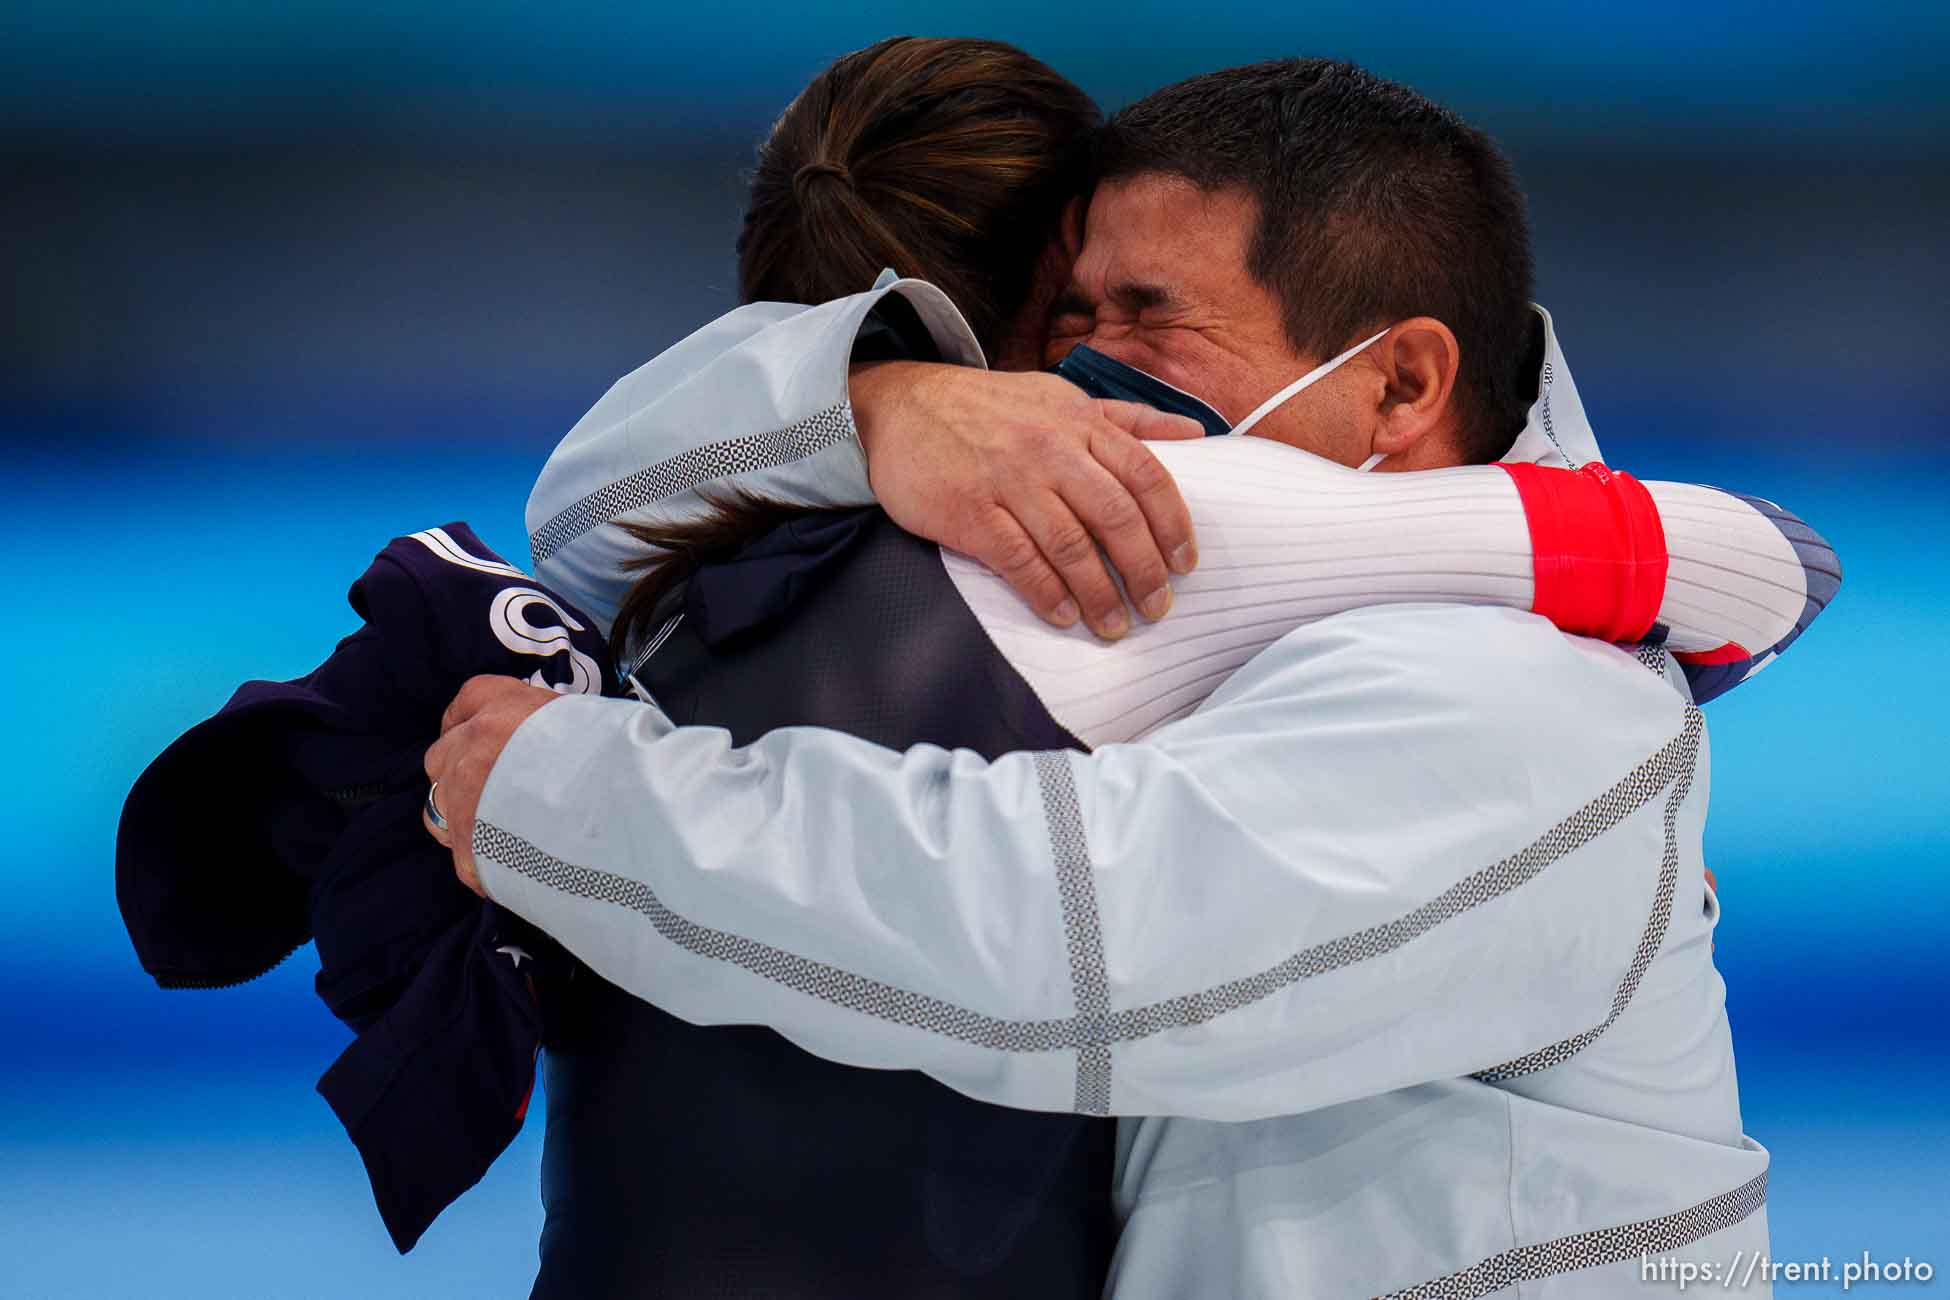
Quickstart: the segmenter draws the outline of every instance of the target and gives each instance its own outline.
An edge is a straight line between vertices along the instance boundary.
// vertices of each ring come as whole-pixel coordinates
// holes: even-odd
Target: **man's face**
[[[1091,202],[1070,285],[1053,306],[1047,362],[1052,365],[1079,341],[1201,397],[1235,425],[1274,392],[1326,359],[1296,353],[1285,338],[1278,301],[1247,271],[1247,252],[1257,215],[1255,201],[1239,191],[1205,192],[1179,177],[1142,174],[1101,185]],[[1357,395],[1363,381],[1360,357],[1267,415],[1251,432],[1302,447],[1351,466],[1365,457],[1373,431],[1365,426]]]

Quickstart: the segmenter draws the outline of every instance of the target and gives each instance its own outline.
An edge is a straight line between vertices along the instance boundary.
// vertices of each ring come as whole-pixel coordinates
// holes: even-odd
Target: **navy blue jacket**
[[[546,1217],[535,1300],[764,1296],[771,1300],[978,1300],[1095,1300],[1102,1292],[1116,1240],[1111,1204],[1115,1126],[1108,1120],[1006,1109],[972,1100],[915,1071],[857,1069],[809,1055],[765,1027],[690,1025],[583,972],[544,1055],[548,1116],[542,1179]],[[731,558],[704,566],[663,612],[674,621],[635,676],[674,721],[724,726],[738,745],[782,725],[835,727],[895,747],[931,742],[995,756],[1014,750],[1078,747],[988,638],[943,568],[937,547],[904,533],[877,509],[807,515],[784,523]]]
[[[358,1035],[317,1084],[363,1156],[382,1217],[398,1249],[408,1251],[440,1211],[476,1182],[521,1128],[549,1009],[574,970],[566,954],[521,919],[477,898],[455,879],[450,854],[428,836],[419,819],[427,785],[421,763],[446,707],[467,677],[503,673],[567,691],[618,693],[601,638],[573,608],[495,555],[462,523],[391,541],[350,589],[351,605],[364,621],[314,672],[292,682],[246,682],[219,712],[178,739],[139,778],[125,803],[117,844],[117,893],[127,929],[144,968],[164,987],[219,988],[261,976],[310,939],[319,952],[318,995]]]

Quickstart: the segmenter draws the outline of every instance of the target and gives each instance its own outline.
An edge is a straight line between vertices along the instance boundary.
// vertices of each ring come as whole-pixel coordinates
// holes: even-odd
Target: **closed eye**
[[[1132,316],[1141,316],[1147,313],[1162,314],[1168,317],[1183,313],[1183,301],[1164,286],[1149,282],[1127,281],[1111,285],[1107,297],[1118,309]]]
[[[1069,289],[1058,295],[1051,305],[1050,312],[1051,321],[1073,326],[1079,324],[1083,327],[1079,332],[1088,332],[1089,325],[1095,318],[1094,306],[1077,290]]]

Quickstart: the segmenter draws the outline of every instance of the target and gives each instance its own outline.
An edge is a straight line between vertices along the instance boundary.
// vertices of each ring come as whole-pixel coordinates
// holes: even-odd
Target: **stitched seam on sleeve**
[[[1630,1002],[1658,950],[1669,926],[1678,878],[1677,816],[1694,780],[1699,741],[1703,728],[1703,716],[1696,707],[1687,707],[1685,739],[1687,759],[1670,787],[1663,814],[1663,847],[1658,878],[1649,918],[1627,969],[1616,988],[1606,1019],[1589,1029],[1534,1052],[1477,1073],[1472,1077],[1486,1083],[1499,1083],[1545,1070],[1567,1061],[1595,1042],[1614,1024]]]
[[[706,484],[809,457],[854,436],[855,428],[849,398],[783,428],[708,444],[681,453],[597,489],[556,514],[531,535],[531,552],[537,566],[591,530],[653,503]]]
[[[993,1050],[1016,1052],[1079,1050],[1079,1082],[1100,1072],[1108,1098],[1110,1046],[1213,1020],[1279,992],[1295,983],[1394,951],[1448,921],[1525,884],[1551,865],[1615,827],[1684,775],[1684,782],[1668,805],[1668,828],[1690,782],[1703,722],[1697,709],[1687,708],[1685,729],[1611,787],[1518,852],[1459,881],[1433,899],[1393,920],[1298,951],[1271,968],[1206,990],[1120,1012],[1085,1012],[1080,989],[1077,1015],[1037,1020],[1007,1020],[894,986],[722,930],[698,924],[668,908],[645,883],[619,874],[565,862],[516,834],[477,818],[472,842],[475,855],[558,892],[622,907],[643,916],[660,936],[694,954],[740,967],[770,981],[854,1011]],[[1640,954],[1654,953],[1664,933],[1660,909],[1669,917],[1672,891],[1662,882],[1652,925],[1641,942]],[[1614,1015],[1588,1036],[1601,1034],[1635,990],[1638,976],[1630,974],[1614,1000]],[[1103,1048],[1104,1055],[1085,1063],[1083,1048]],[[1075,869],[1087,875],[1087,850]],[[1095,915],[1093,887],[1089,915]]]
[[[1471,1267],[1388,1294],[1379,1300],[1474,1300],[1522,1283],[1625,1260],[1664,1256],[1745,1220],[1765,1204],[1768,1175],[1766,1171],[1732,1190],[1669,1215],[1569,1235],[1501,1252]]]
[[[1067,754],[1062,751],[1043,751],[1033,756],[1052,848],[1070,968],[1079,1042],[1074,1107],[1079,1114],[1108,1115],[1113,1061],[1108,1036],[1108,983],[1099,911],[1081,811]]]

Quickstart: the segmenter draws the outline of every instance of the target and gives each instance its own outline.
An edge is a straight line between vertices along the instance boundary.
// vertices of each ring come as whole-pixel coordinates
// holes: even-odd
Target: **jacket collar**
[[[1537,395],[1528,412],[1526,423],[1509,452],[1501,459],[1506,462],[1529,462],[1557,468],[1576,468],[1588,462],[1604,460],[1561,348],[1550,313],[1540,305],[1532,304],[1543,329],[1544,345],[1537,382]]]

